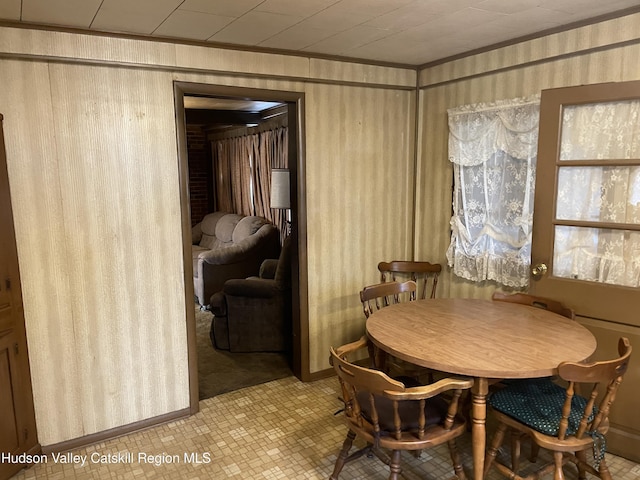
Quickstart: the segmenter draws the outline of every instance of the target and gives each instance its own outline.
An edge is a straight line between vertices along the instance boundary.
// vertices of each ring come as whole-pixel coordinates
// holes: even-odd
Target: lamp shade
[[[273,209],[291,209],[290,200],[290,173],[288,169],[272,169],[271,176],[271,190],[270,207]]]

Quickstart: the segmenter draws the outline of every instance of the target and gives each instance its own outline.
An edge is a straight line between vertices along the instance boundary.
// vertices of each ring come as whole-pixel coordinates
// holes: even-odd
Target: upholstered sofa
[[[221,212],[207,214],[192,230],[192,251],[194,290],[196,299],[201,306],[207,306],[212,294],[222,289],[225,282],[230,279],[241,278],[257,274],[264,259],[278,257],[280,249],[278,229],[265,218],[254,216],[245,216]]]
[[[290,237],[286,238],[279,259],[268,259],[263,262],[258,278],[254,276],[244,279],[233,279],[225,282],[223,289],[212,296],[210,302],[211,311],[214,315],[210,331],[211,340],[214,347],[235,352],[266,352],[289,351],[291,347],[291,246]]]

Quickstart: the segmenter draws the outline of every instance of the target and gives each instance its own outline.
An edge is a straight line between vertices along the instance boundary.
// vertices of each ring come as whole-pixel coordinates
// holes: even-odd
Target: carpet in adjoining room
[[[203,311],[196,305],[196,326],[198,358],[199,398],[201,400],[224,393],[286,377],[293,375],[285,355],[281,353],[264,352],[248,353],[231,353],[227,351],[217,350],[212,346],[209,335],[210,327],[213,316],[211,312]]]

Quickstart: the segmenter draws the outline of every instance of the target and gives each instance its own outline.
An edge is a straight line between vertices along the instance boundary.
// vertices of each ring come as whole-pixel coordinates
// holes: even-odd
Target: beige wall
[[[305,102],[309,288],[310,365],[312,373],[328,367],[328,348],[359,336],[363,323],[357,293],[363,284],[377,280],[376,261],[407,256],[411,247],[415,120],[416,71],[286,56],[251,53],[147,41],[0,27],[0,111],[4,116],[7,157],[18,244],[39,440],[46,446],[187,408],[189,397],[179,186],[173,90],[173,80],[221,85],[305,92]]]

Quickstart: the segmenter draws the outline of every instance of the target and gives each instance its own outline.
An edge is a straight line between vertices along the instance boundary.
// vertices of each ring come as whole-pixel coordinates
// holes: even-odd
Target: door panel
[[[18,455],[22,453],[39,453],[40,447],[37,440],[33,399],[29,367],[20,279],[10,194],[2,130],[2,115],[0,115],[0,452]],[[8,479],[23,466],[17,462],[0,462],[0,480]]]
[[[631,366],[627,371],[623,382],[618,391],[615,402],[612,406],[610,419],[611,425],[610,431],[607,435],[607,451],[640,462],[640,455],[638,447],[638,436],[640,432],[640,417],[637,412],[640,392],[638,388],[640,384],[640,355],[638,351],[640,347],[640,329],[586,318],[578,316],[577,320],[591,331],[596,337],[598,341],[598,347],[594,360],[601,360],[613,358],[617,355],[617,341],[622,336],[627,337],[636,350],[632,353]]]
[[[12,377],[10,355],[10,350],[11,344],[9,335],[3,336],[0,332],[0,391],[5,392],[0,397],[0,412],[3,412],[0,416],[0,452],[12,452],[19,446],[18,429],[16,422],[16,414],[14,405],[15,399],[12,390]]]
[[[636,349],[632,356],[630,366],[611,413],[612,428],[608,435],[608,451],[640,462],[640,418],[637,414],[637,400],[640,396],[640,97],[640,82],[626,82],[618,84],[603,84],[545,90],[541,96],[539,145],[538,151],[532,250],[532,264],[536,273],[530,285],[531,293],[560,301],[575,310],[578,320],[593,332],[598,342],[597,359],[615,357],[618,337],[625,335]]]

